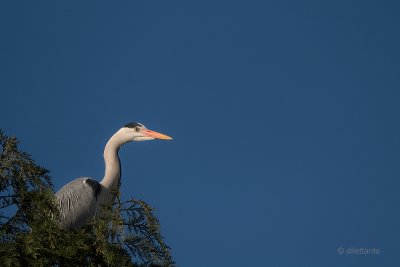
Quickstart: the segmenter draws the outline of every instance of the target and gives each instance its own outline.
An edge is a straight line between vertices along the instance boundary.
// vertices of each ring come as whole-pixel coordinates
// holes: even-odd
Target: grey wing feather
[[[64,229],[76,229],[82,226],[91,220],[96,214],[100,206],[98,202],[98,198],[102,190],[101,183],[86,177],[81,177],[67,184],[58,191],[55,196],[56,196],[59,206],[60,212],[60,227]]]

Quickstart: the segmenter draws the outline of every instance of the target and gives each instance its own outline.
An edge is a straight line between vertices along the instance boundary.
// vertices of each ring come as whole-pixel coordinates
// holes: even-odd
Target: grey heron
[[[133,141],[143,141],[157,139],[171,140],[172,138],[161,133],[147,129],[143,124],[136,122],[127,124],[115,133],[108,141],[104,150],[105,172],[104,178],[99,182],[88,177],[82,177],[72,181],[61,188],[55,195],[58,202],[60,214],[60,227],[63,229],[78,229],[92,219],[99,211],[102,205],[109,203],[113,198],[112,192],[117,189],[120,183],[121,167],[118,153],[121,146],[126,143]]]

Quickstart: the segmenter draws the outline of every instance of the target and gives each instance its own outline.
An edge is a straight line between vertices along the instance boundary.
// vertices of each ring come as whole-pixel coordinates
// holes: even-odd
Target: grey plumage
[[[92,219],[98,211],[100,205],[97,199],[102,191],[102,187],[100,183],[92,179],[86,177],[82,177],[70,182],[61,188],[55,195],[59,204],[60,212],[60,227],[66,229],[77,229]]]

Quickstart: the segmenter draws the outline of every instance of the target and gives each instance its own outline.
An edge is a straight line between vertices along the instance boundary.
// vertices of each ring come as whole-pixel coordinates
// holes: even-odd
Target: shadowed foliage
[[[61,230],[58,226],[58,211],[48,170],[37,165],[28,154],[18,150],[18,140],[14,137],[7,137],[0,129],[0,266],[173,266],[174,262],[160,232],[160,225],[150,206],[143,201],[133,199],[126,201],[121,201],[118,192],[115,193],[115,201],[103,207],[102,215],[78,230]]]

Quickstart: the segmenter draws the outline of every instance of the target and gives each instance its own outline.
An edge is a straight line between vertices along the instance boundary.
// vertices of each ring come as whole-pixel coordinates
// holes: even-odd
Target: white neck
[[[110,192],[117,189],[119,186],[120,177],[121,173],[120,161],[118,155],[119,148],[127,141],[123,139],[120,131],[118,131],[110,138],[106,145],[104,150],[105,170],[105,175],[103,179],[100,183],[102,184],[103,188],[107,189]]]

